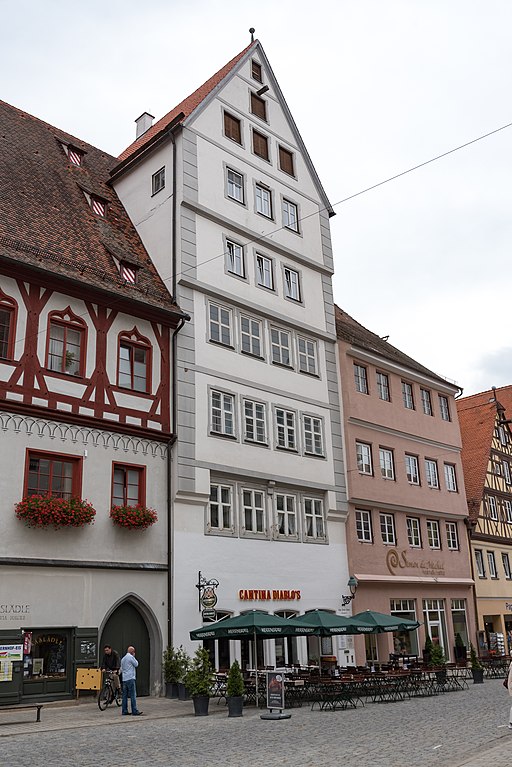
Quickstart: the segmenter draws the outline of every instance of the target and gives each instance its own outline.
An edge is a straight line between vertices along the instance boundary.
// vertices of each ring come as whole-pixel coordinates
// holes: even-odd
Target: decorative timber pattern
[[[512,538],[512,439],[509,425],[500,423],[500,416],[498,412],[495,422],[487,465],[482,499],[480,504],[479,513],[473,533],[474,538],[482,537],[486,540],[498,540],[510,542]]]

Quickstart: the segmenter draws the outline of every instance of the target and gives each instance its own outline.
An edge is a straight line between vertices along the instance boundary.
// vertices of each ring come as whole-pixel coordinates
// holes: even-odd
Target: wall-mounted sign
[[[23,644],[6,644],[4,645],[0,645],[0,659],[3,660],[15,661],[19,661],[23,660]]]
[[[219,581],[215,578],[206,579],[199,570],[198,577],[198,583],[195,585],[198,590],[199,604],[199,611],[204,610],[212,610],[217,603],[218,599],[215,589],[219,586]]]
[[[390,549],[387,554],[386,559],[386,564],[391,574],[396,575],[398,571],[403,569],[412,570],[424,576],[441,577],[445,576],[444,564],[441,560],[425,559],[412,559],[406,550],[399,552],[395,549]]]
[[[266,601],[270,600],[277,601],[297,601],[301,599],[301,594],[300,590],[264,589],[240,589],[238,592],[239,599],[243,601]]]
[[[211,622],[216,621],[217,614],[215,609],[214,609],[207,608],[202,610],[202,615],[203,621],[207,622]]]
[[[19,622],[26,621],[30,613],[30,604],[22,604],[12,603],[10,604],[0,604],[0,621],[14,621]]]

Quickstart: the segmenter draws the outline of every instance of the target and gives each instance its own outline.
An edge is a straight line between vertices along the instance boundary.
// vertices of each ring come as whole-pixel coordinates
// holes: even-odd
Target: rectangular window
[[[286,410],[282,408],[275,408],[275,414],[277,445],[278,448],[295,451],[297,449],[296,434],[296,417],[294,412]]]
[[[431,459],[425,459],[425,471],[427,483],[428,487],[435,489],[439,489],[439,482],[437,462]]]
[[[318,540],[325,540],[326,536],[324,516],[323,505],[321,499],[305,497],[304,502],[305,526],[305,534],[307,538]]]
[[[210,495],[208,509],[208,529],[214,531],[228,531],[232,532],[234,528],[233,521],[232,488],[228,485],[212,484],[210,487]]]
[[[416,485],[420,485],[419,471],[418,458],[412,455],[406,454],[405,457],[406,475],[409,483]]]
[[[498,519],[498,515],[496,498],[493,496],[488,496],[487,501],[488,503],[489,515],[492,520],[497,521]]]
[[[455,466],[451,464],[446,464],[445,462],[444,467],[445,481],[447,490],[451,492],[457,492],[457,486]]]
[[[317,357],[316,342],[299,336],[297,339],[298,353],[298,366],[300,372],[312,375],[317,375]]]
[[[268,188],[258,184],[255,185],[255,190],[256,212],[268,218],[272,218],[273,215],[272,210],[272,193]]]
[[[291,367],[290,344],[290,335],[288,331],[281,330],[277,328],[271,328],[271,363]]]
[[[368,443],[356,442],[356,454],[358,471],[363,474],[372,475],[373,471],[372,468],[371,447]]]
[[[267,108],[266,101],[258,96],[255,92],[251,92],[250,97],[250,109],[251,113],[255,115],[261,119],[267,122]]]
[[[502,552],[502,560],[503,568],[505,575],[506,579],[510,580],[512,577],[510,565],[509,557],[508,553]]]
[[[511,474],[510,465],[507,460],[503,460],[503,472],[505,479],[506,484],[509,485],[512,483],[512,479]]]
[[[380,524],[382,540],[384,544],[388,544],[395,545],[396,543],[394,516],[392,514],[384,513],[380,513]]]
[[[421,540],[420,519],[413,517],[407,517],[406,520],[408,540],[410,546],[419,548],[422,544],[421,545]]]
[[[294,301],[301,302],[300,277],[298,272],[288,267],[284,267],[284,292],[286,298]]]
[[[260,83],[263,83],[262,76],[262,69],[261,64],[253,59],[251,62],[251,75],[253,79]]]
[[[502,501],[505,514],[505,518],[507,523],[512,523],[512,505],[511,501],[507,499],[503,499],[503,501]]]
[[[231,322],[232,322],[231,310],[213,303],[209,303],[209,340],[213,342],[228,346],[232,346]]]
[[[228,272],[240,277],[245,278],[245,268],[244,251],[243,247],[239,244],[230,240],[226,240],[227,264]]]
[[[8,359],[10,355],[11,339],[14,312],[9,308],[2,307],[0,310],[0,359]]]
[[[426,524],[427,528],[427,533],[428,545],[433,549],[441,549],[440,538],[439,522],[436,520],[427,520]]]
[[[379,448],[379,456],[380,462],[381,474],[384,479],[395,480],[394,469],[393,451],[389,449],[383,448]]]
[[[484,564],[483,554],[482,550],[475,549],[475,561],[477,570],[479,577],[484,578],[486,577],[485,569]]]
[[[224,112],[224,132],[226,137],[234,141],[239,144],[242,144],[241,131],[241,121],[237,118],[227,112]]]
[[[215,390],[212,390],[210,394],[210,410],[211,432],[215,434],[223,435],[232,437],[235,436],[235,425],[234,416],[235,408],[234,395]]]
[[[94,214],[102,218],[106,217],[107,206],[107,202],[91,194],[91,208]]]
[[[126,341],[121,341],[119,347],[118,374],[118,386],[140,392],[148,392],[149,364],[149,349],[139,345]]]
[[[266,532],[265,515],[265,496],[262,491],[249,489],[242,489],[242,516],[242,532],[262,535]]]
[[[295,496],[281,493],[276,493],[275,497],[276,509],[276,518],[278,535],[283,537],[297,539],[298,535],[296,504],[296,500]]]
[[[274,289],[273,268],[273,264],[271,259],[262,255],[258,254],[256,260],[257,273],[256,277],[258,285],[266,288],[272,290]]]
[[[502,445],[505,446],[507,445],[507,434],[504,429],[503,426],[499,426],[498,431],[499,438]]]
[[[488,550],[487,556],[489,571],[489,576],[493,579],[497,579],[497,572],[494,552]]]
[[[421,395],[421,399],[423,411],[425,415],[432,416],[433,414],[431,398],[431,394],[429,390],[422,388],[420,389]]]
[[[244,180],[242,174],[228,168],[227,171],[227,196],[232,199],[243,204],[244,202]]]
[[[128,465],[118,464],[113,464],[113,470],[112,493],[112,506],[135,506],[144,503],[144,469]]]
[[[298,208],[296,204],[286,199],[283,199],[282,206],[283,226],[295,232],[299,232],[298,213]]]
[[[439,395],[439,403],[441,418],[446,421],[451,421],[449,406],[449,402],[447,397],[443,395]]]
[[[387,374],[377,371],[376,375],[377,385],[378,394],[380,399],[384,401],[390,401],[390,397],[389,378]]]
[[[242,353],[251,355],[260,358],[262,357],[262,348],[261,337],[262,333],[261,322],[245,315],[241,315],[240,320],[241,342],[241,349]]]
[[[357,391],[361,393],[368,394],[367,368],[354,362],[353,367],[356,392]]]
[[[324,455],[322,419],[320,418],[308,415],[303,415],[302,418],[303,422],[304,444],[304,452],[309,455],[322,456]]]
[[[279,166],[281,170],[290,175],[294,177],[294,162],[293,153],[281,146],[279,146]]]
[[[447,545],[449,550],[459,550],[459,545],[458,536],[457,523],[453,522],[447,522],[446,525]]]
[[[411,384],[407,382],[403,381],[401,383],[402,387],[402,391],[403,401],[404,407],[408,409],[414,409],[413,388]]]
[[[266,407],[264,403],[248,400],[244,400],[244,437],[245,441],[261,444],[267,444],[266,419]]]
[[[47,359],[47,369],[69,375],[76,376],[80,375],[81,359],[81,351],[83,335],[82,330],[65,323],[49,322],[49,339]]]
[[[371,543],[373,541],[371,519],[371,512],[366,510],[355,509],[355,516],[357,539],[361,542],[367,542]]]
[[[45,454],[30,450],[28,454],[28,470],[26,476],[26,484],[25,495],[30,496],[35,495],[58,498],[69,499],[73,497],[79,497],[81,490],[80,486],[81,478],[81,464],[80,459],[68,456],[62,456],[54,454]]]
[[[152,175],[152,195],[156,194],[160,191],[165,188],[165,167],[163,167]]]
[[[257,130],[253,129],[252,133],[253,137],[253,150],[254,154],[268,161],[269,157],[268,138]]]

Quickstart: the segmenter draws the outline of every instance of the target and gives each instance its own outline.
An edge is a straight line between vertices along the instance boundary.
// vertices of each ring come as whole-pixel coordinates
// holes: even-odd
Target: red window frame
[[[149,340],[139,334],[135,327],[132,331],[120,333],[118,337],[117,372],[117,385],[119,388],[141,394],[149,394],[150,388],[152,365],[152,346]],[[145,389],[135,388],[135,379],[141,376],[134,376],[134,356],[136,352],[142,350],[145,352]],[[129,372],[121,371],[121,365],[122,361],[121,354],[121,348],[129,349]],[[129,375],[131,384],[121,383],[121,376]]]
[[[6,339],[0,342],[0,361],[5,361],[12,360],[14,355],[14,349],[15,331],[17,323],[17,304],[14,299],[7,296],[0,290],[0,311],[6,312],[9,318],[7,328]],[[2,353],[2,345],[4,345],[6,352],[5,357]]]
[[[68,306],[64,311],[52,312],[48,315],[47,335],[45,365],[47,370],[53,373],[63,375],[67,377],[83,377],[85,370],[85,353],[87,342],[87,327],[84,321],[74,314]],[[52,340],[51,333],[52,326],[64,328],[64,333],[62,341],[63,347],[63,352],[61,356],[61,364],[60,369],[50,367],[50,357],[59,357],[51,352],[51,344]],[[68,354],[75,354],[68,348],[75,345],[68,342],[68,331],[73,331],[80,334],[79,357],[78,366],[75,372],[71,373],[67,372],[66,367],[66,361],[68,358]]]
[[[29,495],[40,495],[50,497],[59,497],[68,498],[75,497],[80,498],[82,485],[82,468],[83,460],[81,457],[72,455],[34,450],[27,448],[26,453],[24,484],[23,494],[25,498]],[[71,480],[71,489],[69,493],[60,493],[52,491],[52,485],[58,469],[57,464],[66,463],[71,464],[72,473]],[[48,476],[48,486],[45,490],[40,487],[41,484],[39,480],[35,488],[30,481],[31,477],[34,473],[30,466],[31,460],[49,460],[48,475],[43,474],[40,465],[37,470],[37,475],[39,479],[43,476]],[[30,489],[29,484],[33,486]],[[61,476],[63,476],[61,468]]]
[[[111,506],[132,505],[145,505],[146,501],[146,466],[115,462],[112,465],[111,505]],[[137,475],[137,502],[132,504],[128,503],[129,499],[129,488],[130,484],[128,474],[128,472],[135,472]],[[119,494],[115,496],[116,484],[116,472],[123,472],[123,495],[122,500]]]

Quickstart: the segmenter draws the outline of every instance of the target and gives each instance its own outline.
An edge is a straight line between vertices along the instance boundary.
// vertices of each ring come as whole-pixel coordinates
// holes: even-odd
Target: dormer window
[[[69,160],[73,165],[77,166],[81,166],[83,162],[83,152],[82,152],[74,147],[68,145],[68,152],[67,150]]]
[[[251,62],[251,75],[253,79],[260,83],[263,83],[262,76],[262,69],[261,64],[253,59]]]
[[[137,274],[138,268],[132,264],[124,263],[120,263],[120,274],[122,279],[126,282],[130,284],[136,284],[137,280]]]
[[[103,200],[97,196],[91,195],[91,208],[94,214],[100,217],[106,217],[107,208],[107,204],[105,200]]]

